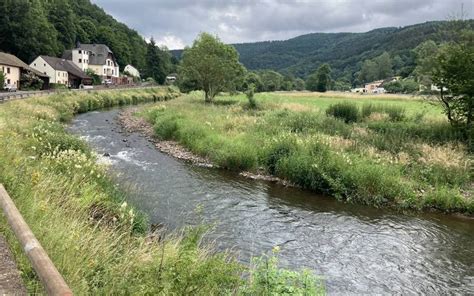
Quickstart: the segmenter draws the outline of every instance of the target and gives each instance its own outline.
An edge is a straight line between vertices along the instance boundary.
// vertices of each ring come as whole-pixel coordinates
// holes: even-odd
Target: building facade
[[[53,57],[47,56],[38,56],[30,65],[30,67],[36,70],[49,76],[50,80],[50,83],[60,84],[73,88],[78,88],[82,85],[92,84],[91,78],[86,75],[76,64],[71,61],[60,58]]]
[[[109,48],[109,47],[103,44],[82,44],[78,43],[75,49],[66,51],[63,53],[63,58],[71,61],[83,71],[90,70],[99,76],[100,76],[103,81],[107,79],[115,82],[119,77],[119,66],[113,53]]]
[[[20,84],[21,66],[18,62],[16,57],[10,54],[0,52],[0,71],[2,71],[4,75],[5,81],[4,83],[8,85],[14,85],[18,89],[20,88]],[[3,89],[4,85],[0,85],[0,89]]]

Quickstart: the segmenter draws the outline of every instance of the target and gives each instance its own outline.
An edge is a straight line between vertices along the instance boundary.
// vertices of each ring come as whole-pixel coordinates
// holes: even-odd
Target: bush
[[[392,105],[373,104],[369,103],[366,103],[362,105],[361,114],[362,118],[366,118],[370,117],[371,114],[376,113],[383,113],[387,114],[392,121],[401,121],[406,118],[405,117],[406,113],[406,109],[404,107]]]
[[[331,105],[326,111],[326,114],[341,119],[345,122],[347,123],[351,123],[359,121],[360,117],[360,113],[358,108],[356,104],[348,102],[342,102],[344,103],[339,103]]]
[[[247,91],[246,90],[246,95],[248,100],[249,106],[251,109],[255,109],[257,107],[257,103],[255,98],[254,97],[255,90],[255,86],[254,84],[250,84]]]

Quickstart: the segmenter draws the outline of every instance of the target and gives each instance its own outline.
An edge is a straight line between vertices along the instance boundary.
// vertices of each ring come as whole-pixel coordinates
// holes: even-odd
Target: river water
[[[101,112],[92,112],[77,116],[69,128],[71,132],[85,138],[98,153],[109,153],[112,168],[121,187],[130,192],[129,202],[150,216],[150,223],[161,223],[172,229],[202,223],[215,225],[209,236],[219,249],[232,249],[241,261],[248,262],[250,257],[270,252],[273,246],[280,246],[281,264],[292,269],[309,268],[324,279],[328,294],[417,294],[442,295],[451,294],[474,295],[474,219],[438,214],[408,214],[345,203],[309,192],[261,181],[248,180],[233,173],[220,170],[196,167],[175,159],[156,150],[152,144],[138,134],[125,134],[116,121],[118,109]]]

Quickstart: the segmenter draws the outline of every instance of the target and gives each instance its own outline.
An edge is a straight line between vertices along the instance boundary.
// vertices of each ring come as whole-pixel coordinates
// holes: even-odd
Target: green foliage
[[[254,84],[250,84],[247,91],[246,90],[246,95],[249,103],[249,107],[252,109],[255,109],[257,106],[257,102],[254,96],[255,92],[255,88]]]
[[[105,43],[114,53],[121,68],[128,64],[132,64],[142,71],[147,69],[146,56],[148,43],[135,31],[120,23],[88,0],[55,0],[49,1],[31,0],[5,0],[0,3],[0,29],[2,33],[0,37],[0,50],[11,53],[28,63],[40,55],[60,56],[64,50],[73,48],[76,42],[87,43]]]
[[[212,102],[215,96],[222,91],[230,91],[236,89],[240,80],[243,76],[245,69],[240,63],[238,59],[238,54],[234,47],[223,43],[216,37],[206,33],[201,33],[194,42],[192,47],[185,49],[179,69],[179,77],[184,80],[197,82],[197,89],[203,90],[205,94],[205,102]]]
[[[435,57],[437,56],[438,52],[438,45],[432,40],[427,40],[419,45],[413,50],[416,56],[416,65],[414,73],[418,82],[426,87],[430,87],[432,83],[431,75],[436,65]]]
[[[319,67],[315,73],[308,77],[308,79],[306,82],[306,89],[310,90],[311,91],[326,92],[329,88],[331,83],[331,76],[330,78],[331,69],[329,65],[328,64],[324,64]]]
[[[0,71],[0,91],[2,91],[5,84],[5,76],[3,72],[4,71]]]
[[[279,73],[275,71],[267,70],[263,70],[265,71],[260,71],[258,72],[261,78],[263,86],[263,91],[267,91],[268,92],[281,90],[281,88],[283,81],[283,76]]]
[[[305,82],[304,80],[300,78],[296,78],[294,84],[294,90],[301,91],[305,90]]]
[[[329,106],[330,107],[326,110],[326,114],[329,115],[333,116],[342,120],[347,123],[352,123],[356,122],[360,120],[360,115],[359,108],[354,103],[346,102],[341,102],[343,103],[339,103]]]
[[[249,281],[243,290],[242,295],[321,295],[325,295],[325,291],[321,286],[320,280],[315,277],[309,270],[305,270],[298,272],[279,268],[278,265],[279,261],[277,255],[273,254],[268,256],[264,256],[260,258],[254,258]],[[274,247],[274,253],[278,252],[279,247]]]
[[[417,92],[419,89],[419,84],[413,80],[411,79],[402,79],[404,80],[395,81],[383,84],[384,89],[389,93],[402,93],[409,94]]]
[[[385,51],[383,54],[371,60],[365,60],[361,68],[359,75],[359,81],[363,83],[387,78],[392,75],[393,75],[392,62],[390,55]]]
[[[102,81],[99,75],[98,75],[91,69],[86,69],[85,72],[88,76],[92,78],[93,85],[101,85],[102,83]]]
[[[147,49],[146,58],[147,65],[145,73],[144,72],[145,77],[149,77],[153,78],[156,82],[160,84],[164,84],[167,75],[170,73],[172,65],[171,64],[171,57],[169,53],[159,48],[155,43],[154,39],[152,37],[150,41],[147,45]]]
[[[194,94],[164,104],[160,108],[152,109],[149,119],[166,130],[169,123],[172,137],[193,152],[208,158],[218,166],[232,170],[247,170],[261,174],[262,170],[302,187],[333,196],[339,199],[380,206],[392,205],[399,207],[416,209],[434,207],[442,209],[445,204],[438,205],[424,201],[429,191],[442,198],[443,186],[458,194],[470,194],[469,185],[472,179],[469,172],[469,160],[462,147],[456,148],[462,136],[446,122],[435,120],[426,121],[414,113],[424,106],[424,102],[413,99],[393,100],[387,103],[387,98],[371,99],[357,97],[351,102],[345,102],[348,98],[309,94],[307,98],[300,94],[282,93],[255,94],[259,104],[258,110],[247,109],[248,99],[243,95],[234,96],[227,104],[214,105],[210,108],[201,103],[198,96]],[[453,211],[471,213],[474,201],[469,198],[460,201]],[[438,108],[426,104],[437,111],[423,114],[430,117],[442,118]],[[350,106],[335,107],[334,100]],[[329,110],[330,116],[324,114],[324,110]],[[375,113],[385,116],[370,116]],[[332,113],[337,113],[339,117],[333,117]],[[158,135],[164,131],[155,130]]]
[[[474,106],[474,78],[472,74],[474,71],[474,32],[471,27],[471,30],[451,32],[458,35],[457,41],[444,45],[440,50],[436,60],[436,65],[432,75],[432,79],[435,85],[442,88],[438,98],[451,124],[457,128],[463,131],[465,140],[468,144],[471,150],[474,150],[473,136]]]

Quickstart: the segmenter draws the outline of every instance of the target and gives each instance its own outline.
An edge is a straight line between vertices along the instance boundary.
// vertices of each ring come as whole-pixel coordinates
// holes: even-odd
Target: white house
[[[136,68],[131,65],[128,65],[124,68],[124,72],[126,72],[134,77],[138,77],[138,78],[140,77],[140,73],[139,72]]]
[[[109,79],[115,82],[119,77],[119,66],[113,53],[109,48],[109,47],[103,44],[82,44],[78,43],[75,49],[65,51],[63,55],[64,59],[70,60],[75,63],[78,67],[84,71],[88,69],[92,70],[95,74],[99,75],[103,79]]]
[[[69,87],[78,88],[82,84],[89,84],[91,80],[76,64],[70,61],[65,59],[47,56],[38,56],[30,65],[30,67],[38,71],[47,75],[50,79],[50,83],[62,84]]]

